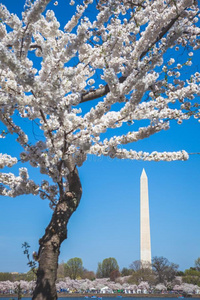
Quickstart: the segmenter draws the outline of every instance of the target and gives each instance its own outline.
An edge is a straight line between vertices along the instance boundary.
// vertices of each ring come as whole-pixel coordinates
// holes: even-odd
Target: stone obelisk
[[[150,225],[149,210],[149,206],[148,185],[148,179],[145,170],[143,169],[140,179],[140,260],[141,264],[148,266],[151,268],[151,249],[150,230]]]

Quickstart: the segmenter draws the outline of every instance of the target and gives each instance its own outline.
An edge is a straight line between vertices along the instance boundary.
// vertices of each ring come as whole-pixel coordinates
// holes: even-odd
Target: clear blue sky
[[[96,271],[98,262],[108,257],[116,257],[120,268],[127,267],[135,260],[139,259],[139,186],[141,171],[145,168],[149,181],[150,215],[152,251],[152,256],[163,256],[180,265],[180,271],[194,265],[194,260],[200,256],[200,240],[199,236],[200,226],[200,155],[192,155],[187,162],[142,162],[92,157],[79,170],[83,188],[83,196],[79,207],[70,220],[68,227],[68,238],[63,244],[61,250],[60,261],[66,261],[73,257],[81,257],[85,268]],[[28,271],[27,262],[20,245],[25,241],[31,245],[31,252],[38,249],[38,240],[43,234],[52,214],[47,202],[33,196],[28,195],[13,199],[4,197],[0,197],[0,272],[13,271],[23,272]],[[138,143],[134,146],[136,150],[155,151],[173,151],[184,149],[189,152],[200,152],[200,138],[199,123],[193,119],[186,121],[181,126],[174,123],[170,131],[166,131]],[[54,9],[59,20],[63,25],[67,17],[68,1],[60,0],[58,6],[48,5]],[[0,2],[6,5],[12,11],[18,13],[23,9],[24,0],[4,0]],[[11,141],[7,146],[5,140],[1,140],[1,152],[7,151],[13,155],[17,149],[11,146]],[[66,4],[66,14],[63,8]]]

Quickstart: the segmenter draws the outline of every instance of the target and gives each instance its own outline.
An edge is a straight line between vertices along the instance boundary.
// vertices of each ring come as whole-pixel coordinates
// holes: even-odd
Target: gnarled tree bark
[[[68,176],[69,192],[61,193],[59,201],[52,216],[52,218],[47,228],[46,228],[44,236],[39,240],[40,247],[39,248],[38,257],[39,267],[37,273],[37,278],[36,287],[33,294],[33,300],[56,300],[57,298],[56,286],[55,285],[57,277],[58,259],[59,256],[61,243],[67,238],[67,224],[71,216],[78,206],[81,198],[82,193],[82,189],[77,169],[75,167],[70,169],[70,172]]]

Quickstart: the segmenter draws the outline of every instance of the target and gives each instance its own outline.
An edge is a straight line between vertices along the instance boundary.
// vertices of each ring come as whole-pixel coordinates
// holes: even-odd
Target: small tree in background
[[[82,278],[84,279],[95,280],[96,278],[96,276],[94,272],[93,271],[89,271],[86,269],[83,270]]]
[[[119,270],[113,270],[110,274],[110,279],[111,281],[115,281],[116,279],[120,277],[121,274],[120,274]]]
[[[64,266],[65,264],[63,260],[59,265],[58,263],[57,276],[59,278],[64,278],[65,276],[64,272],[65,270]]]
[[[111,273],[114,271],[119,271],[119,267],[116,259],[111,257],[103,260],[102,263],[98,263],[98,268],[96,274],[97,278],[109,278]]]
[[[15,290],[15,292],[17,295],[17,299],[20,300],[22,299],[22,289],[20,285],[21,284],[17,284],[17,286]]]
[[[200,257],[196,259],[195,262],[195,266],[196,270],[200,272]]]
[[[132,274],[128,280],[129,283],[139,284],[142,282],[148,282],[151,284],[153,284],[155,281],[155,277],[153,272],[152,271],[152,270],[148,264],[148,263],[141,264],[140,260],[135,260],[137,261],[132,262],[130,266],[130,269],[132,269]]]
[[[161,283],[172,282],[172,281],[175,277],[177,273],[179,265],[172,263],[169,262],[167,258],[154,256],[152,260],[152,268],[156,277],[157,281],[157,283]]]
[[[77,279],[78,277],[82,277],[83,273],[83,266],[82,259],[80,258],[75,257],[68,260],[66,264],[64,264],[64,273],[65,277],[70,277],[72,279]]]
[[[129,268],[129,269],[125,267],[123,268],[122,268],[121,272],[121,276],[128,276],[132,274],[133,272],[133,270]]]
[[[195,261],[195,267],[190,267],[190,269],[187,269],[184,271],[182,279],[184,283],[192,284],[200,286],[200,258],[197,258]]]

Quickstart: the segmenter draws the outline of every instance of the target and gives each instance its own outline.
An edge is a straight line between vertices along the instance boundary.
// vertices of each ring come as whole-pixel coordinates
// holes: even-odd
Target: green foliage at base
[[[190,269],[185,270],[184,275],[182,278],[183,282],[186,283],[192,284],[200,286],[200,271],[199,271],[194,268],[190,268]]]
[[[133,272],[129,279],[128,278],[128,283],[130,284],[134,284],[138,285],[139,284],[143,281],[146,281],[151,284],[154,284],[156,280],[155,276],[152,271],[151,269],[145,268],[141,268],[141,269],[134,271]]]

